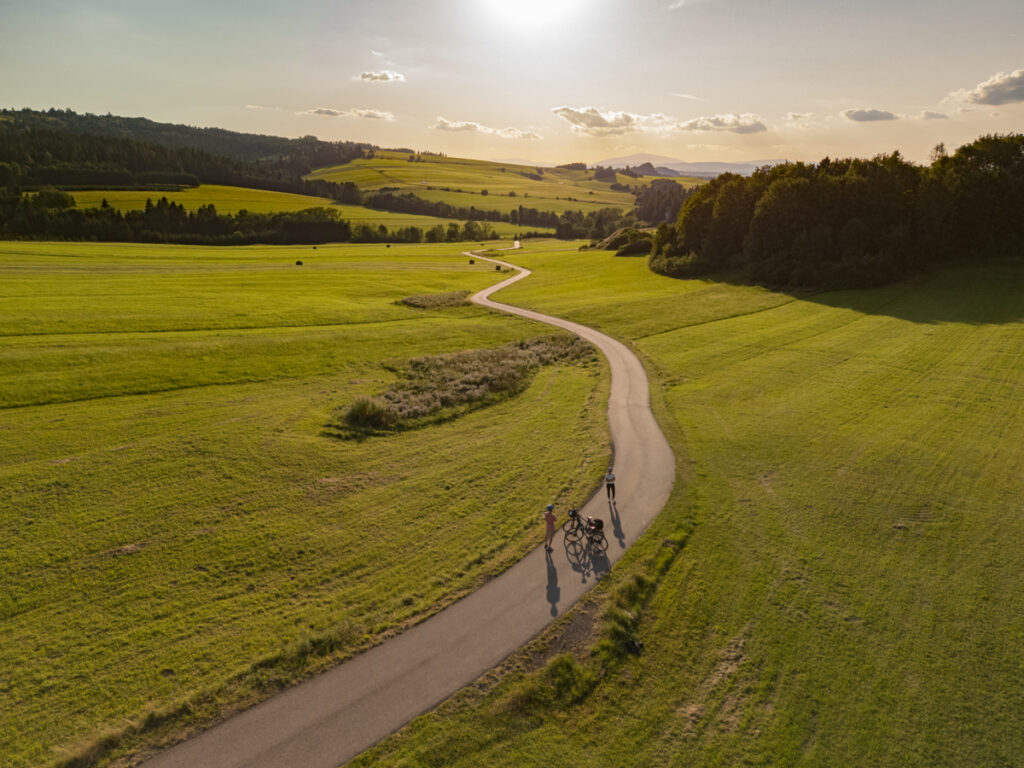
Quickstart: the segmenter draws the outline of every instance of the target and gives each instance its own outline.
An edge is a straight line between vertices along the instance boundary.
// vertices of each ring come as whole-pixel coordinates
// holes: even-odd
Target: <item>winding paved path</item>
[[[640,362],[623,344],[586,326],[491,301],[490,295],[531,273],[504,262],[495,262],[517,270],[518,274],[471,297],[473,303],[564,328],[594,343],[609,360],[612,376],[608,415],[614,450],[619,508],[609,508],[602,490],[583,507],[583,514],[604,518],[610,546],[605,556],[591,557],[563,549],[560,534],[556,535],[554,552],[547,558],[541,546],[480,589],[408,631],[193,738],[163,752],[144,764],[150,768],[336,768],[483,674],[542,631],[554,618],[568,610],[642,533],[667,501],[675,476],[674,456],[649,408],[649,384]],[[538,509],[538,537],[544,530]]]

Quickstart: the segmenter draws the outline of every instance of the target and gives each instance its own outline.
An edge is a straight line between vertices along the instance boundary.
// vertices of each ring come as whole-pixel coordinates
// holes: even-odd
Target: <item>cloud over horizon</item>
[[[381,70],[383,71],[373,72],[365,71],[360,74],[357,79],[368,82],[404,82],[406,79],[403,74],[390,70]]]
[[[604,112],[593,106],[576,108],[565,106],[552,108],[551,112],[569,122],[573,133],[595,137],[615,136],[638,132],[648,129],[663,128],[671,123],[670,119],[659,113],[648,115],[640,115],[623,111],[618,112],[614,111]]]
[[[1019,69],[1009,74],[1000,72],[970,90],[964,89],[950,93],[946,99],[950,101],[994,106],[1024,102],[1024,69]]]
[[[784,118],[787,123],[800,129],[806,129],[815,125],[816,114],[809,112],[788,112]]]
[[[725,131],[740,134],[748,134],[764,132],[768,129],[762,118],[752,113],[745,113],[738,115],[730,113],[711,115],[696,118],[677,124],[678,129],[684,131]]]
[[[594,106],[576,108],[563,106],[551,109],[553,113],[570,123],[572,131],[577,134],[595,137],[615,136],[633,133],[646,133],[663,134],[675,131],[723,131],[741,134],[748,134],[768,131],[767,126],[759,116],[751,113],[738,115],[729,113],[698,117],[682,122],[661,113],[644,115],[620,111],[603,112]]]
[[[452,121],[438,115],[436,124],[430,127],[435,130],[451,132],[474,132],[486,135],[493,135],[507,139],[541,140],[541,136],[536,131],[530,130],[523,130],[511,127],[495,129],[474,121]]]
[[[855,122],[866,122],[889,121],[899,120],[899,117],[894,113],[886,110],[870,109],[848,109],[841,114],[849,120]]]
[[[297,113],[301,114],[332,117],[356,117],[366,119],[392,121],[395,119],[393,114],[387,111],[372,109],[354,108],[347,110],[340,110],[322,107],[312,109]]]

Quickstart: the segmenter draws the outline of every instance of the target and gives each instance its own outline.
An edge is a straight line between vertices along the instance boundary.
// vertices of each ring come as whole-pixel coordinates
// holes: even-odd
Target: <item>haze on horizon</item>
[[[896,150],[922,163],[939,141],[951,149],[986,133],[1024,132],[1024,3],[1014,0],[824,3],[807,0],[302,0],[287,4],[259,0],[243,3],[36,0],[31,3],[0,0],[0,108],[63,108],[258,133],[369,142],[485,159],[520,158],[538,163],[589,162],[641,152],[693,161],[817,160],[827,156],[868,156]]]

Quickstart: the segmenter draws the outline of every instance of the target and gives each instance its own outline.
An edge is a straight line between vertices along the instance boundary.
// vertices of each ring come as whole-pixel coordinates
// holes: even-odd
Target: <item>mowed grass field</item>
[[[446,228],[453,220],[435,217],[390,212],[372,209],[361,206],[333,204],[331,199],[265,190],[207,184],[175,191],[119,190],[76,190],[71,193],[79,208],[97,208],[105,199],[110,206],[123,211],[144,209],[148,198],[155,204],[161,197],[182,205],[189,211],[196,211],[199,207],[212,204],[220,214],[235,214],[242,210],[257,213],[293,212],[316,207],[329,207],[338,210],[341,216],[353,225],[365,224],[376,228],[382,225],[391,230],[412,226],[427,230],[439,224]],[[492,222],[491,226],[500,237],[513,237],[524,230],[544,232],[549,230],[543,227],[520,227],[503,222]]]
[[[618,566],[590,610],[563,624],[485,684],[465,691],[352,763],[358,766],[581,766],[733,766],[737,765],[1018,766],[1024,753],[1024,597],[1020,588],[1024,544],[1024,264],[960,266],[876,290],[794,297],[725,283],[669,280],[649,273],[641,259],[528,249],[514,257],[535,273],[496,298],[589,322],[628,339],[647,360],[653,379],[655,407],[678,456],[678,479],[670,504]],[[591,638],[566,659],[559,648],[573,648],[593,614],[598,615]],[[624,633],[644,642],[640,653],[622,652]]]
[[[420,161],[409,162],[407,153],[379,150],[373,158],[359,159],[346,164],[314,170],[307,178],[353,183],[365,190],[396,187],[399,193],[411,192],[427,200],[445,202],[456,206],[508,212],[520,206],[559,213],[569,210],[590,211],[610,207],[626,210],[634,206],[634,197],[631,193],[611,190],[610,183],[594,180],[592,172],[555,168],[540,169],[530,166],[427,155],[420,155]],[[620,175],[619,182],[628,183],[636,180]]]
[[[323,429],[336,408],[384,390],[403,361],[425,354],[493,346],[551,332],[548,328],[469,306],[426,311],[395,304],[405,296],[483,288],[500,277],[492,267],[457,254],[457,246],[357,246],[212,248],[107,244],[7,243],[0,243],[0,552],[0,753],[4,766],[46,766],[74,757],[125,755],[271,694],[282,686],[333,663],[432,613],[510,565],[542,540],[542,505],[579,500],[596,485],[609,452],[605,420],[607,382],[604,364],[544,368],[521,395],[437,426],[359,441],[327,437]]]

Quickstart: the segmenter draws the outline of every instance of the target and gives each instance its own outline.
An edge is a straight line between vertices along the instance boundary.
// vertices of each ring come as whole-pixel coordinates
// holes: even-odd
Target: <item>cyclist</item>
[[[554,535],[556,518],[553,504],[548,504],[544,513],[544,517],[546,525],[545,551],[550,552],[554,550],[551,545]]]
[[[609,466],[607,474],[605,476],[605,480],[608,499],[614,502],[615,498],[615,477],[612,466]]]

